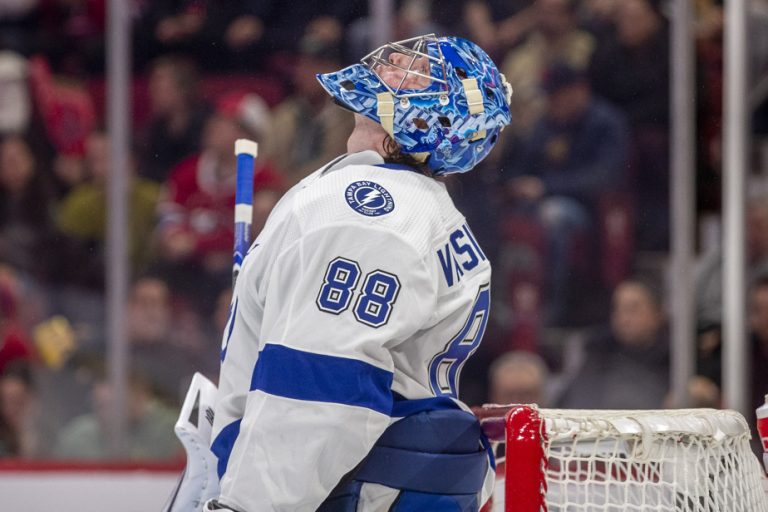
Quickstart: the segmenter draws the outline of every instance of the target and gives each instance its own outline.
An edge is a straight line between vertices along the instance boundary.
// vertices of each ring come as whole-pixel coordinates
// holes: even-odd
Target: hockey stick
[[[235,213],[235,233],[233,263],[233,288],[242,266],[243,260],[250,244],[250,230],[252,222],[253,202],[254,162],[258,152],[258,144],[248,139],[238,139],[235,143],[235,153],[237,157],[237,179]]]
[[[217,390],[216,386],[200,373],[195,373],[174,429],[185,450],[187,457],[187,464],[177,484],[163,509],[163,512],[199,512],[207,500],[218,497],[219,487],[216,456],[211,452],[213,413]],[[235,204],[235,236],[233,256],[233,289],[249,246],[252,216],[254,164],[258,149],[257,143],[246,139],[238,139],[235,144],[235,153],[237,157],[237,179]]]

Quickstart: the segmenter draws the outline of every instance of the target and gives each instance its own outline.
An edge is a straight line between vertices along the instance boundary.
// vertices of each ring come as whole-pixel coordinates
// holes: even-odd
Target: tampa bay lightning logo
[[[345,197],[348,204],[351,208],[362,215],[371,216],[380,216],[392,212],[394,208],[394,202],[391,195],[385,188],[374,182],[368,181],[358,181],[349,185],[345,192]]]

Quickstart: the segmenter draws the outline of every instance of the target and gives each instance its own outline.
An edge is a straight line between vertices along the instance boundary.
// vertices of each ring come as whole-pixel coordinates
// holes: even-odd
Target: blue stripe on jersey
[[[358,360],[306,352],[279,345],[268,344],[261,352],[254,370],[250,390],[260,390],[273,395],[307,401],[328,402],[367,408],[386,415],[390,415],[393,400],[391,390],[393,374],[370,364]]]
[[[384,163],[382,164],[377,164],[374,166],[388,169],[395,170],[411,171],[418,172],[417,170],[410,166],[404,164],[392,163]]]
[[[422,399],[408,399],[397,393],[393,392],[394,400],[391,415],[393,417],[407,417],[418,413],[431,411],[451,409],[460,409],[456,402],[450,398],[445,396],[435,397],[430,397]]]
[[[214,440],[211,446],[211,451],[215,454],[218,459],[217,473],[220,479],[226,471],[230,455],[240,430],[241,420],[236,420],[225,427]]]

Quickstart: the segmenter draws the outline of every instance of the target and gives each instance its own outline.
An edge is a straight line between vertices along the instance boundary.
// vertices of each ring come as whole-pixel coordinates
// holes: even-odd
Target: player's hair
[[[386,162],[391,163],[406,165],[413,168],[420,173],[430,177],[434,177],[434,173],[424,161],[420,161],[411,156],[410,154],[402,152],[401,148],[397,142],[393,140],[391,136],[387,135],[382,143],[385,154],[384,158]]]

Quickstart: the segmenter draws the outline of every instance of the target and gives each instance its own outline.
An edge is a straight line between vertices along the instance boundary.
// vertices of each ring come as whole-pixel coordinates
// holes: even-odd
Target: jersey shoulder
[[[367,225],[402,238],[422,254],[429,250],[434,240],[444,233],[445,229],[462,218],[454,206],[443,184],[429,177],[400,166],[358,164],[345,166],[318,177],[297,194],[293,209],[304,232],[335,224]]]

